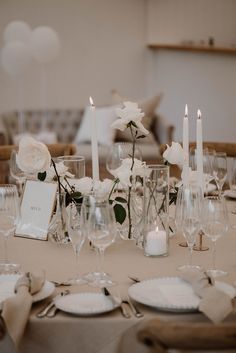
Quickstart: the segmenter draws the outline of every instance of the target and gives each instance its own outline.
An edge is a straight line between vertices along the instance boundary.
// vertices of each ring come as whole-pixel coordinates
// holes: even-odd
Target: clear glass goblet
[[[213,244],[212,261],[213,265],[211,269],[207,271],[211,276],[216,277],[227,275],[227,272],[216,268],[216,241],[221,237],[225,235],[229,227],[228,214],[226,204],[224,198],[210,197],[206,197],[203,202],[202,215],[202,228],[207,237],[211,240]]]
[[[85,222],[85,215],[83,209],[80,204],[71,203],[69,206],[68,211],[68,223],[67,221],[68,231],[69,237],[72,244],[75,255],[76,261],[76,273],[75,278],[70,279],[68,282],[74,284],[83,284],[87,281],[84,278],[79,275],[78,264],[79,266],[79,255],[83,245],[86,239]]]
[[[188,246],[189,252],[189,260],[187,265],[182,265],[177,268],[182,271],[190,269],[199,270],[202,268],[197,265],[193,265],[192,261],[192,257],[193,249],[196,239],[198,233],[201,228],[201,213],[202,193],[200,189],[182,186],[178,192],[178,197],[176,207],[176,215],[175,213],[176,221],[176,225],[178,230],[182,232],[186,240]]]
[[[112,174],[112,170],[114,170],[121,166],[122,160],[123,160],[127,158],[131,158],[131,157],[133,153],[133,147],[132,143],[123,142],[117,143],[116,143],[109,147],[107,154],[106,161],[106,170]],[[135,149],[134,153],[134,157],[142,161],[142,154],[140,148],[136,146]]]
[[[23,186],[26,180],[27,174],[24,172],[18,167],[16,159],[17,151],[17,149],[12,150],[12,151],[9,163],[10,169],[10,174],[13,179],[15,179],[18,185],[19,195],[21,196],[23,192]]]
[[[214,157],[213,164],[213,173],[214,177],[219,193],[219,197],[221,197],[222,196],[222,192],[223,186],[226,180],[227,176],[227,157],[226,153],[222,152],[216,152]]]
[[[115,220],[114,211],[112,207],[108,201],[99,201],[95,200],[93,207],[90,207],[89,212],[88,219],[86,225],[88,237],[94,247],[97,248],[99,256],[99,274],[95,277],[94,281],[90,282],[89,284],[100,287],[108,286],[115,284],[112,280],[103,270],[104,255],[105,249],[111,245],[114,242],[116,234],[116,227]]]
[[[0,263],[0,273],[15,273],[19,271],[21,265],[9,262],[8,257],[8,240],[9,236],[14,234],[17,224],[19,220],[20,213],[18,192],[17,191],[16,185],[8,184],[4,185],[0,185],[0,234],[4,241],[4,257],[3,262]]]

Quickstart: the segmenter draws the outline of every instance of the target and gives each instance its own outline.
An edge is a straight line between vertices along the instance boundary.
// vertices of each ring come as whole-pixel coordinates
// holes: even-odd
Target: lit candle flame
[[[92,97],[90,95],[89,102],[90,100],[90,105],[93,106],[94,106],[94,103]]]
[[[201,119],[201,112],[199,108],[197,111],[198,120],[199,119]]]
[[[186,103],[185,108],[185,117],[188,117],[188,107]]]

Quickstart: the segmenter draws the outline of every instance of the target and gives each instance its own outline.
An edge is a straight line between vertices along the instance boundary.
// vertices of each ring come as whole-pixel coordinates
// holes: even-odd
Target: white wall
[[[170,119],[176,127],[176,140],[182,140],[182,119],[184,112],[184,105],[188,102],[191,122],[191,139],[195,140],[195,123],[197,107],[201,109],[204,121],[204,140],[236,142],[236,55],[231,56],[222,54],[210,54],[189,52],[167,51],[163,50],[155,51],[150,50],[148,57],[148,79],[147,92],[150,94],[157,91],[163,91],[165,95],[160,109],[162,113]],[[207,40],[209,36],[214,36],[216,44],[229,46],[236,42],[236,27],[235,23],[236,9],[236,0],[148,0],[148,31],[147,36],[149,43],[169,43],[176,44],[184,40],[194,40],[196,44],[201,39]]]
[[[45,106],[54,108],[67,107],[82,107],[88,103],[88,97],[92,95],[96,104],[110,104],[110,89],[115,88],[127,93],[132,92],[133,97],[142,97],[145,92],[145,57],[146,23],[145,0],[21,0],[0,0],[0,37],[7,22],[18,19],[28,22],[34,28],[40,25],[48,25],[55,29],[59,34],[62,44],[62,51],[57,61],[47,67],[47,86]],[[26,108],[37,107],[41,106],[40,89],[40,72],[38,64],[34,64],[27,74],[20,80],[19,84],[22,89],[22,96],[21,101]],[[15,109],[17,104],[16,99],[17,95],[16,82],[12,80],[0,68],[0,111]]]

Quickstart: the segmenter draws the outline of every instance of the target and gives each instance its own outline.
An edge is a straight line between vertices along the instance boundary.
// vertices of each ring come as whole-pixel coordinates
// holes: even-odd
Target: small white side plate
[[[95,293],[87,292],[85,293],[79,293],[73,294],[58,298],[55,303],[56,307],[64,312],[76,315],[85,316],[89,316],[101,314],[109,312],[114,310],[120,306],[119,302],[113,303],[110,298],[101,293]]]
[[[1,276],[0,274],[0,302],[2,302],[8,298],[13,296],[15,295],[14,290],[15,285],[20,276],[21,275],[6,275],[2,274]],[[33,302],[37,302],[42,300],[52,295],[55,289],[55,285],[49,281],[45,281],[44,285],[43,286],[39,292],[33,295]]]

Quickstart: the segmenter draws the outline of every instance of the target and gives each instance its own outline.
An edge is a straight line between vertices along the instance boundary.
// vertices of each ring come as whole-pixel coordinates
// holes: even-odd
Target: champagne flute
[[[94,247],[97,248],[99,255],[99,275],[96,276],[94,280],[89,283],[89,284],[100,287],[108,286],[115,284],[112,280],[103,270],[104,253],[106,248],[110,246],[114,242],[116,234],[116,229],[114,211],[112,207],[108,201],[99,201],[95,200],[93,207],[90,207],[89,212],[88,220],[86,225],[89,239]]]
[[[229,226],[228,221],[228,215],[226,205],[224,198],[210,197],[206,197],[203,202],[202,217],[202,225],[204,233],[210,238],[213,243],[213,251],[212,253],[213,265],[212,269],[208,270],[207,272],[214,277],[222,276],[227,274],[227,272],[216,268],[216,240],[225,235],[227,231]]]
[[[222,195],[222,189],[224,184],[226,180],[227,174],[227,157],[226,153],[222,152],[216,152],[214,157],[213,164],[213,173],[214,177],[219,193],[219,197],[223,196]]]
[[[9,262],[8,257],[8,239],[10,235],[14,234],[19,218],[20,213],[19,206],[19,199],[17,190],[16,185],[8,184],[4,185],[0,185],[0,234],[4,241],[4,257],[3,261],[0,265],[0,271],[4,273],[14,273],[18,271],[21,265]]]
[[[196,241],[196,237],[201,227],[201,210],[202,194],[200,189],[182,186],[178,192],[178,198],[176,206],[177,211],[176,214],[176,223],[177,227],[183,234],[186,240],[188,246],[189,252],[189,260],[187,265],[183,265],[178,267],[179,270],[182,271],[190,269],[199,270],[202,268],[196,265],[193,265],[192,261],[192,257],[193,247]]]
[[[69,280],[68,282],[74,284],[83,284],[87,281],[84,278],[79,276],[78,269],[79,255],[86,238],[86,233],[84,228],[85,222],[85,215],[83,209],[80,204],[71,203],[69,206],[68,213],[68,223],[67,221],[68,228],[68,232],[70,240],[72,244],[75,255],[76,261],[76,274],[75,278]]]

